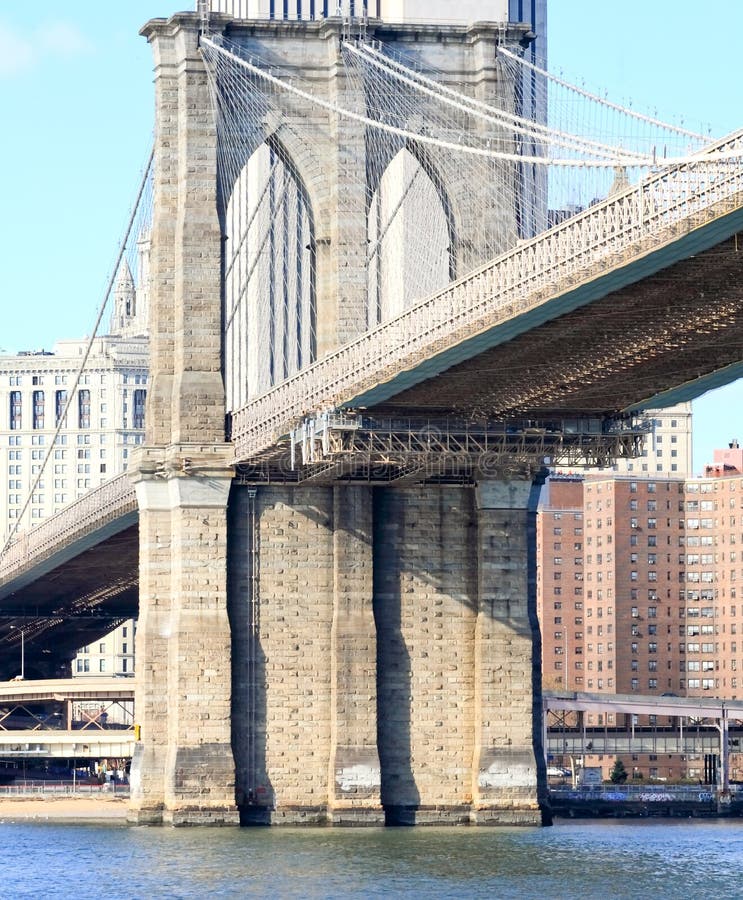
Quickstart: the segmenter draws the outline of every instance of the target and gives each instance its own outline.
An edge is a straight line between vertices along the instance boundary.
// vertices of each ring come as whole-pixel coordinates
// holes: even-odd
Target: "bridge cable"
[[[0,559],[7,552],[19,528],[20,524],[44,473],[47,465],[57,447],[56,441],[62,430],[66,425],[66,417],[71,406],[89,357],[114,284],[120,273],[120,268],[134,223],[139,212],[139,205],[151,176],[155,150],[152,146],[137,191],[135,200],[107,282],[102,301],[98,310],[91,334],[86,344],[82,359],[76,371],[72,387],[67,393],[67,398],[53,435],[52,440],[17,518],[0,552]]]

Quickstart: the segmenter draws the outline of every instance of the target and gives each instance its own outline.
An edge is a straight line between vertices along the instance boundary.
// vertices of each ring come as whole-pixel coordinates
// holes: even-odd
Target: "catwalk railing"
[[[520,245],[391,320],[363,334],[247,404],[232,415],[231,436],[238,462],[257,457],[290,431],[306,415],[339,408],[371,388],[384,383],[470,337],[517,316],[658,248],[743,206],[743,131],[739,131],[704,149],[697,159],[656,173],[618,195],[596,205],[556,227]]]
[[[19,534],[16,539],[7,549],[0,560],[0,584],[10,578],[18,575],[87,535],[100,529],[109,522],[137,509],[135,490],[125,473],[113,478],[72,503],[31,530]]]

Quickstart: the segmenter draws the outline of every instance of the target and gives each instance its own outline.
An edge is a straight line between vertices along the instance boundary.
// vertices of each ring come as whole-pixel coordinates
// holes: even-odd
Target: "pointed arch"
[[[225,377],[228,412],[238,409],[249,400],[290,376],[316,358],[316,318],[315,229],[313,212],[307,189],[284,145],[274,134],[257,146],[240,171],[225,207],[224,226],[224,308],[223,312]]]
[[[453,249],[456,245],[454,219],[448,197],[429,160],[408,142],[399,147],[379,176],[370,197],[367,218],[369,309],[367,323],[371,326],[393,317],[423,297],[445,286],[455,277],[455,256]]]

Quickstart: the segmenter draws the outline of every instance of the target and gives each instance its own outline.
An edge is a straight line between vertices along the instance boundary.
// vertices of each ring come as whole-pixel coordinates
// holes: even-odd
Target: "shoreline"
[[[0,824],[8,824],[20,822],[89,823],[116,823],[127,824],[128,799],[100,796],[94,798],[88,797],[67,797],[39,796],[39,797],[19,799],[12,798],[0,798]]]

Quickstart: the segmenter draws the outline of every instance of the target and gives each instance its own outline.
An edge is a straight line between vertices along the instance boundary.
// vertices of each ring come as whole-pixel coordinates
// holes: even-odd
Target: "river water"
[[[675,898],[740,898],[743,894],[743,820],[621,821],[561,822],[547,829],[424,828],[376,829],[182,829],[70,824],[0,823],[0,898],[106,898],[110,900],[141,898],[377,898],[539,898],[543,900],[594,898]]]

